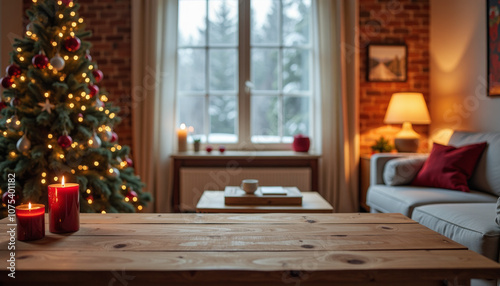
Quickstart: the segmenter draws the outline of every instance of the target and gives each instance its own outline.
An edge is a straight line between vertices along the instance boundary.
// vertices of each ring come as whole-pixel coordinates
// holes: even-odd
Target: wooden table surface
[[[47,232],[45,238],[28,243],[16,241],[16,279],[7,277],[6,261],[9,256],[7,231],[9,226],[5,218],[0,221],[2,234],[0,244],[0,284],[43,285],[263,285],[362,285],[429,285],[434,281],[447,280],[453,283],[467,283],[469,278],[500,278],[500,265],[399,214],[354,214],[81,214],[81,229],[73,234],[58,235]]]
[[[302,192],[302,205],[226,205],[224,201],[224,191],[204,191],[204,192],[196,207],[196,212],[207,213],[333,213],[333,208],[318,192]]]

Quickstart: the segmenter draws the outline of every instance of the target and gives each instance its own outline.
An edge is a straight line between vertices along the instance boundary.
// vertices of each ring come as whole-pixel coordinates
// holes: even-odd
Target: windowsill
[[[310,158],[312,159],[321,157],[321,155],[317,153],[313,152],[305,152],[283,151],[236,151],[228,150],[222,153],[217,150],[213,150],[212,152],[201,151],[197,152],[192,151],[171,153],[171,158],[181,159],[185,158],[194,159],[211,159],[215,158],[234,159],[245,159],[251,157],[256,157],[270,159],[276,158],[283,159]]]

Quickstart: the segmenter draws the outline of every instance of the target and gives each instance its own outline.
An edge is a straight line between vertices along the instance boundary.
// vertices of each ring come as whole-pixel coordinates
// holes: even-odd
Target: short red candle
[[[49,230],[53,233],[59,233],[74,232],[79,230],[79,215],[80,211],[79,196],[80,198],[79,189],[79,184],[71,183],[64,184],[64,177],[62,183],[63,184],[52,184],[48,186],[49,212]]]
[[[45,210],[45,205],[41,204],[30,204],[23,204],[16,207],[17,229],[17,239],[20,241],[28,241],[40,239],[45,236],[45,222],[44,218]]]

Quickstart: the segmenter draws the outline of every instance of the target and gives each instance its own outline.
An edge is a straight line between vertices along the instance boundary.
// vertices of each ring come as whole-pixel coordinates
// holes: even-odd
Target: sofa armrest
[[[389,161],[393,159],[412,156],[421,155],[416,153],[378,153],[371,156],[370,165],[370,185],[384,184],[383,177],[383,173],[385,164]]]

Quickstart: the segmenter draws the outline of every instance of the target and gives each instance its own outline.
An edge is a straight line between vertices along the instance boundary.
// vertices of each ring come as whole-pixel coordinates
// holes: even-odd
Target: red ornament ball
[[[67,6],[72,2],[74,1],[71,0],[63,0],[61,1],[63,5]]]
[[[133,167],[133,163],[132,158],[131,160],[128,156],[127,158],[126,156],[125,161],[129,167]]]
[[[214,148],[210,145],[209,145],[207,146],[206,147],[206,152],[210,153],[213,149]]]
[[[7,74],[11,77],[17,77],[21,75],[21,71],[22,72],[20,67],[14,64],[10,64],[12,65],[7,66],[6,70]]]
[[[64,46],[66,49],[67,50],[71,52],[76,51],[80,48],[81,44],[81,40],[77,37],[67,37],[64,42]]]
[[[35,55],[32,59],[32,63],[36,68],[41,69],[42,69],[48,66],[49,62],[49,60],[45,55],[39,54],[37,55]]]
[[[2,200],[3,204],[7,205],[11,204],[12,205],[19,205],[20,203],[20,196],[17,192],[13,193],[8,193],[10,192],[5,191],[2,196]]]
[[[118,136],[116,132],[112,132],[112,136],[111,137],[110,142],[112,142],[112,143],[117,141],[118,140]]]
[[[7,104],[5,102],[1,101],[0,102],[0,111],[6,107],[7,107]]]
[[[103,78],[103,74],[101,70],[93,70],[92,73],[95,79],[96,84],[97,83],[101,82]]]
[[[88,86],[89,90],[89,93],[91,97],[92,97],[96,96],[99,92],[99,87],[95,85],[90,85]]]
[[[137,201],[137,199],[133,199],[138,197],[138,195],[134,190],[130,189],[127,193],[126,195],[126,199],[127,197],[129,201]]]
[[[219,151],[222,153],[224,153],[226,148],[225,147],[224,145],[220,145],[219,147]]]
[[[94,200],[94,199],[93,195],[88,195],[86,199],[89,204],[91,204]]]
[[[1,82],[2,87],[4,87],[6,89],[11,87],[14,82],[12,78],[8,76],[4,76],[6,77],[1,78],[0,82]]]
[[[60,146],[64,149],[70,147],[73,142],[71,137],[68,135],[63,135],[59,137],[57,141]]]

